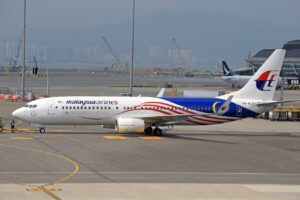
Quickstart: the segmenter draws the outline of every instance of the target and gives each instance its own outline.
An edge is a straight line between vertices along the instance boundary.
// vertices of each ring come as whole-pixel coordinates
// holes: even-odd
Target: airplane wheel
[[[153,135],[158,136],[162,136],[163,133],[161,129],[157,128],[156,127],[153,131]]]
[[[41,133],[45,133],[45,128],[43,127],[39,129],[40,134]]]
[[[153,131],[152,127],[149,127],[144,130],[145,134],[147,134],[151,135]]]

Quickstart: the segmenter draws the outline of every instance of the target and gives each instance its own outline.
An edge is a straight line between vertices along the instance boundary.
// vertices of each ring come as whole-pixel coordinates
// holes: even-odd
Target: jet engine
[[[145,128],[145,124],[144,120],[140,119],[130,118],[118,118],[115,122],[115,128],[116,132],[120,133],[133,132],[144,132]]]

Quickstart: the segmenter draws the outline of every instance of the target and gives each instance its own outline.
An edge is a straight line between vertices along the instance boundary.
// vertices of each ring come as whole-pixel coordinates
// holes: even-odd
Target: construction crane
[[[175,38],[172,39],[172,40],[174,44],[176,49],[177,55],[181,61],[184,68],[188,67],[187,66],[187,61],[183,54],[182,55],[181,49],[177,42]]]
[[[23,31],[20,36],[19,43],[18,41],[17,51],[15,57],[11,59],[10,64],[12,68],[12,71],[15,72],[16,70],[18,60],[20,55],[21,47],[21,46],[23,42]]]
[[[103,40],[110,52],[112,54],[116,61],[116,63],[112,65],[112,67],[115,66],[115,65],[120,67],[123,66],[119,58],[115,52],[114,53],[113,49],[107,40],[103,35],[102,38]]]

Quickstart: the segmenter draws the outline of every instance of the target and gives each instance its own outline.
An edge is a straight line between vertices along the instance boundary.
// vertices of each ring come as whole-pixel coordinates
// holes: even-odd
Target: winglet
[[[233,95],[230,95],[226,101],[219,107],[216,113],[218,115],[222,115],[226,113],[229,109],[229,106],[233,98]]]
[[[156,97],[163,97],[165,92],[165,88],[162,88],[159,92]]]

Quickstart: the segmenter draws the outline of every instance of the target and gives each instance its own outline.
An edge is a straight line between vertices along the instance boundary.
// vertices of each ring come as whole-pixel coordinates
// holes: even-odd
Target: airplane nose
[[[18,109],[16,110],[12,113],[13,118],[14,117],[20,119],[21,117],[21,112],[23,112],[19,109]]]

